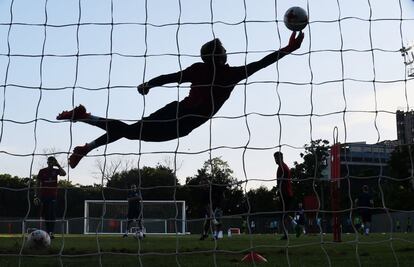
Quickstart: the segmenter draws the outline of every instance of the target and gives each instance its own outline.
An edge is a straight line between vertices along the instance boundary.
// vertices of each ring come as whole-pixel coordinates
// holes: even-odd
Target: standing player
[[[214,211],[214,216],[213,220],[214,228],[214,232],[213,239],[217,240],[218,239],[223,237],[222,226],[222,221],[223,211],[220,207],[216,207]]]
[[[255,227],[256,225],[254,220],[252,219],[250,223],[250,232],[251,234],[255,233]]]
[[[135,184],[132,184],[128,192],[127,198],[128,202],[127,226],[125,233],[122,237],[128,237],[128,233],[131,228],[132,223],[136,220],[138,225],[139,230],[144,238],[145,236],[143,232],[142,220],[141,203],[142,197],[140,192],[137,188]]]
[[[305,226],[305,213],[302,202],[301,204],[300,202],[298,205],[298,210],[296,211],[295,218],[296,225],[295,227],[296,237],[298,237],[304,232]]]
[[[396,232],[400,232],[401,230],[401,224],[399,219],[397,217],[395,224]]]
[[[204,217],[202,233],[200,239],[200,240],[204,240],[208,237],[210,230],[211,226],[212,228],[211,222],[213,215],[212,217],[212,212],[210,208],[210,204],[206,205],[204,213]]]
[[[274,152],[274,160],[278,166],[277,173],[277,185],[279,194],[281,198],[281,202],[283,211],[282,220],[282,228],[284,236],[280,239],[285,240],[288,238],[288,225],[292,223],[292,218],[289,214],[289,211],[292,210],[293,205],[293,193],[291,181],[291,176],[289,167],[285,163],[283,157],[283,152]]]
[[[248,230],[247,223],[247,221],[245,217],[244,217],[242,221],[241,230],[242,233],[246,234]]]
[[[406,231],[407,233],[411,232],[411,226],[412,222],[411,224],[411,219],[409,216],[407,219],[406,227]]]
[[[257,61],[244,66],[232,67],[227,64],[227,57],[226,50],[219,39],[215,39],[203,45],[201,49],[201,57],[203,62],[196,63],[182,71],[156,77],[138,86],[138,92],[143,95],[147,95],[151,88],[171,83],[191,83],[189,95],[179,102],[175,101],[137,122],[129,125],[119,120],[97,117],[86,112],[86,108],[81,105],[70,111],[64,111],[57,116],[58,120],[80,121],[103,129],[106,133],[95,140],[82,146],[75,147],[73,152],[69,159],[69,165],[74,169],[81,159],[92,150],[99,147],[113,142],[121,138],[155,142],[167,141],[188,135],[192,131],[203,124],[215,115],[230,96],[235,86],[241,81],[260,70],[274,63],[286,55],[296,50],[300,47],[304,37],[301,31],[296,38],[296,32],[293,32],[286,47],[272,53]]]
[[[47,158],[47,167],[40,170],[37,176],[37,187],[35,192],[34,201],[35,205],[41,204],[41,215],[46,225],[46,230],[49,234],[51,239],[55,238],[54,237],[54,233],[56,214],[56,206],[58,190],[57,188],[58,184],[58,176],[65,176],[66,174],[65,170],[60,166],[55,157],[51,156]]]
[[[371,207],[372,209],[374,203],[368,187],[369,186],[365,185],[362,188],[362,192],[355,201],[355,204],[358,209],[360,216],[361,216],[364,233],[366,235],[368,235],[370,231],[371,223]]]
[[[354,218],[353,222],[355,227],[356,231],[362,234],[363,232],[362,230],[361,219],[359,215],[355,215]]]

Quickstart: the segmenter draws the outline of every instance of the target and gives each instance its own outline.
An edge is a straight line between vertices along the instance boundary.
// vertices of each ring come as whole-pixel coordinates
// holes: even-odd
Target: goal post
[[[84,234],[124,234],[127,222],[128,200],[85,200],[84,205]],[[174,201],[172,200],[144,200],[142,210],[143,215],[142,222],[145,233],[150,234],[186,234],[186,222],[185,201],[181,200]]]
[[[340,167],[340,160],[341,144],[337,142],[331,147],[330,154],[330,163],[331,185],[331,206],[333,214],[332,215],[332,224],[333,242],[341,242],[341,230],[340,213],[339,214],[340,208],[341,203],[340,202],[340,185],[341,181],[340,176],[341,176]]]

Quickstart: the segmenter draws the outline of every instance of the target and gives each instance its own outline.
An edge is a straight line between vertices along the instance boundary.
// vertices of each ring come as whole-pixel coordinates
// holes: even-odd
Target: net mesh
[[[350,264],[361,266],[367,263],[370,255],[388,255],[378,258],[388,266],[411,266],[414,240],[411,231],[413,181],[412,136],[413,122],[411,89],[413,72],[412,35],[414,6],[411,1],[369,1],[331,0],[324,3],[297,1],[310,15],[309,25],[304,29],[305,39],[300,49],[238,84],[229,99],[214,117],[184,138],[161,143],[121,140],[93,151],[73,170],[65,164],[74,147],[100,135],[100,131],[88,125],[57,121],[55,117],[61,111],[83,104],[92,112],[106,118],[116,117],[127,123],[134,123],[170,102],[182,100],[189,92],[188,84],[168,84],[152,90],[149,95],[141,96],[136,91],[137,85],[159,75],[181,71],[199,60],[199,47],[211,39],[220,38],[227,50],[229,65],[245,65],[287,45],[290,33],[283,24],[283,14],[292,4],[279,1],[167,1],[148,0],[64,1],[49,0],[39,1],[10,0],[0,3],[0,111],[0,152],[1,194],[0,229],[4,234],[0,263],[27,265],[32,259],[40,265],[53,259],[57,265],[64,266],[75,259],[89,261],[99,266],[111,266],[119,257],[136,256],[129,264],[152,266],[154,257],[162,258],[170,265],[232,266],[247,252],[265,253],[270,263],[295,266],[310,262],[332,266]],[[221,156],[234,170],[229,188],[242,190],[242,203],[230,203],[234,195],[226,196],[228,204],[223,212],[222,229],[241,228],[240,239],[217,239],[210,245],[198,244],[198,236],[183,237],[176,231],[173,239],[154,239],[161,242],[151,246],[137,238],[135,247],[125,250],[120,240],[109,243],[98,231],[84,239],[73,239],[85,229],[84,200],[97,199],[102,201],[125,200],[127,193],[126,184],[115,184],[113,177],[131,168],[139,170],[130,181],[136,184],[146,199],[177,201],[167,220],[172,221],[171,229],[181,229],[183,223],[178,201],[185,200],[188,206],[187,229],[193,234],[203,232],[204,214],[191,213],[192,203],[187,191],[207,188],[208,195],[199,195],[210,205],[208,219],[217,219],[213,209],[217,200],[216,189],[224,186],[219,182],[191,184],[190,179],[207,158],[209,164],[204,169],[216,178],[214,160]],[[27,250],[24,245],[28,226],[45,224],[39,220],[39,209],[33,202],[37,173],[50,155],[56,156],[68,174],[60,184],[56,204],[58,238],[47,253]],[[269,189],[276,185],[276,167],[272,154],[281,150],[290,167],[307,169],[292,173],[296,204],[303,201],[307,222],[307,236],[296,240],[293,234],[284,242],[277,241],[284,231],[295,231],[282,223],[287,207],[284,202],[270,210],[262,210],[263,200],[254,195],[267,187],[271,197],[266,200],[278,202],[276,192]],[[359,213],[355,200],[366,183],[375,195],[371,230],[373,236],[365,237],[356,218]],[[340,165],[334,177],[331,171],[322,174],[320,168],[332,164],[328,148],[323,157],[305,157],[316,152],[321,140],[329,140],[325,148],[340,142]],[[145,171],[145,166],[154,166],[159,162],[166,163],[174,178],[162,186],[145,182],[142,177],[153,177]],[[103,204],[94,216],[107,221],[113,211]],[[202,257],[203,261],[192,260],[191,256]],[[295,207],[288,210],[292,213],[299,211]],[[301,160],[313,166],[300,165]],[[107,224],[107,228],[122,226]],[[400,153],[391,158],[393,151]]]

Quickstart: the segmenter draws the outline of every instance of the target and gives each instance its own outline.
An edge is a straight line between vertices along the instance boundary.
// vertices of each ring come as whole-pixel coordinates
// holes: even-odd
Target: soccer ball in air
[[[30,232],[27,238],[26,245],[28,248],[35,249],[43,249],[48,247],[51,245],[51,241],[50,237],[48,233],[42,230],[35,230],[31,232]]]
[[[307,13],[303,8],[296,6],[289,8],[286,12],[284,16],[284,23],[286,27],[292,31],[300,31],[302,30],[307,26],[308,22],[308,17]]]

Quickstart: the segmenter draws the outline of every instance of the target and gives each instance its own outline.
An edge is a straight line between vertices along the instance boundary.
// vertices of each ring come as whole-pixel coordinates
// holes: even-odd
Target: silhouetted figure
[[[359,215],[358,215],[354,216],[354,218],[353,223],[355,228],[357,232],[362,234],[363,232],[362,226],[361,219]]]
[[[298,203],[298,208],[295,214],[295,220],[296,224],[295,229],[296,237],[298,237],[303,233],[305,226],[305,212],[302,203]]]
[[[358,207],[358,211],[361,217],[363,226],[364,234],[367,235],[370,233],[371,223],[371,218],[372,214],[371,207],[372,209],[374,203],[373,200],[372,196],[367,185],[362,186],[362,191],[361,193],[355,201],[356,206]]]
[[[294,208],[293,203],[293,193],[291,181],[291,176],[289,168],[284,161],[282,152],[274,152],[274,158],[275,162],[278,166],[277,173],[277,184],[278,190],[281,200],[283,214],[282,215],[282,226],[283,234],[282,240],[287,239],[288,235],[289,224],[295,224],[294,219],[290,216],[289,212],[292,212]]]
[[[401,232],[401,224],[399,219],[396,219],[395,226],[396,232]]]
[[[65,176],[66,174],[65,170],[61,167],[55,157],[51,156],[47,158],[47,167],[40,170],[37,176],[37,186],[34,198],[35,205],[41,204],[41,211],[42,217],[45,221],[46,229],[52,239],[54,238],[54,234],[56,215],[56,206],[58,191],[58,176]]]
[[[141,203],[142,199],[141,193],[137,188],[135,184],[134,185],[133,183],[128,191],[128,193],[127,197],[128,203],[127,225],[123,237],[127,237],[128,233],[131,228],[132,223],[136,220],[138,225],[138,231],[142,232],[143,231],[142,220]]]
[[[212,214],[212,210],[210,209],[210,205],[206,205],[204,212],[204,217],[202,233],[200,239],[201,240],[205,240],[209,235],[210,229],[212,228],[211,221],[213,217]]]
[[[223,211],[220,207],[216,207],[214,211],[213,226],[214,226],[213,239],[217,240],[218,239],[223,237],[222,226],[222,221]]]
[[[175,101],[137,122],[129,125],[119,120],[97,117],[86,112],[86,108],[81,105],[70,111],[64,111],[57,116],[58,120],[80,121],[101,128],[107,132],[93,141],[82,146],[75,147],[73,153],[69,159],[69,165],[74,169],[81,159],[92,150],[122,138],[155,142],[167,141],[188,135],[191,131],[203,124],[216,114],[229,97],[235,86],[241,81],[258,71],[274,63],[286,55],[298,49],[303,41],[304,35],[301,31],[298,36],[293,32],[287,46],[266,56],[258,61],[250,63],[244,66],[232,67],[227,64],[227,54],[219,39],[215,39],[203,45],[201,49],[201,57],[203,62],[196,63],[181,71],[156,77],[138,86],[138,92],[143,95],[147,94],[151,88],[171,83],[192,83],[189,95],[179,102]]]

